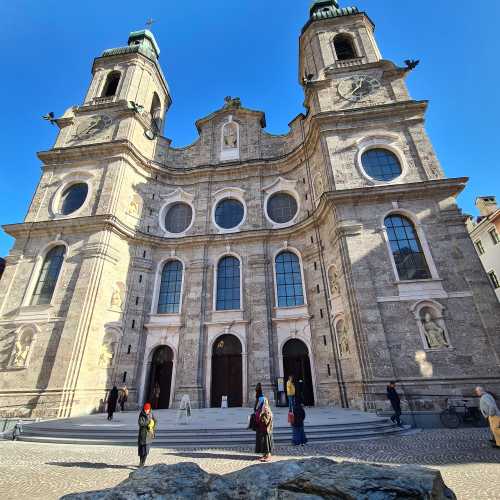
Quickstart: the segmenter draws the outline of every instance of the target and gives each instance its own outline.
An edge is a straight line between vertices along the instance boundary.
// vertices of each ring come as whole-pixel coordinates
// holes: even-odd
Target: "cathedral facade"
[[[260,382],[266,395],[275,402],[283,378],[294,375],[305,403],[372,410],[385,407],[385,386],[389,380],[397,380],[405,401],[414,411],[439,409],[449,395],[469,395],[476,384],[500,390],[500,307],[470,240],[455,200],[468,179],[446,178],[423,126],[428,102],[412,100],[404,83],[414,64],[402,68],[381,57],[370,18],[355,7],[341,7],[336,0],[314,1],[300,37],[299,80],[304,90],[306,112],[292,119],[287,135],[267,134],[264,113],[246,108],[239,98],[227,97],[221,108],[196,122],[199,138],[187,148],[174,148],[162,134],[172,95],[158,61],[160,50],[150,30],[131,32],[126,46],[108,50],[94,60],[90,86],[82,104],[68,109],[56,122],[60,130],[54,148],[39,153],[43,173],[24,222],[3,227],[15,239],[0,286],[0,411],[6,415],[63,417],[99,411],[112,385],[128,385],[131,405],[150,400],[156,408],[177,407],[183,395],[188,394],[194,407],[252,406],[255,385]]]

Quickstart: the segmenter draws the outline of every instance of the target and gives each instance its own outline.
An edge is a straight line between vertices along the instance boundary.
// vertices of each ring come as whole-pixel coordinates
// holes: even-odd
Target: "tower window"
[[[162,109],[161,102],[156,92],[153,95],[153,97],[150,111],[152,122],[152,124],[155,129],[155,133],[161,133],[162,127]]]
[[[382,181],[389,182],[395,179],[401,175],[402,169],[399,161],[395,154],[386,149],[377,148],[379,149],[370,149],[362,154],[361,161],[363,168],[368,176],[378,181]]]
[[[339,60],[344,60],[353,59],[357,57],[352,38],[348,35],[344,34],[338,34],[334,39],[334,46],[338,61]]]
[[[62,194],[61,199],[61,207],[60,211],[62,215],[68,215],[72,213],[81,208],[85,201],[87,197],[88,193],[88,185],[85,183],[78,183],[72,185],[65,190]]]
[[[60,245],[53,248],[48,252],[44,260],[40,273],[31,302],[31,305],[41,305],[50,304],[59,276],[64,259],[66,250],[64,246]]]
[[[102,97],[110,97],[115,96],[121,76],[120,72],[114,71],[109,73],[103,90]]]

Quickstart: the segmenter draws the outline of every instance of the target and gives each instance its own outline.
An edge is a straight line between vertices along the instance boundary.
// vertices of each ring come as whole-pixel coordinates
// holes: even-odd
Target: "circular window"
[[[297,212],[298,208],[296,199],[289,194],[280,192],[272,195],[268,200],[267,207],[268,216],[273,222],[281,224],[289,222],[294,218]]]
[[[368,175],[374,179],[380,181],[391,181],[400,176],[402,172],[400,163],[396,155],[390,151],[385,149],[372,149],[364,152],[361,159],[363,168]]]
[[[74,212],[80,208],[84,203],[87,197],[88,191],[88,186],[85,182],[72,185],[63,191],[61,198],[61,215],[68,215]]]
[[[235,199],[228,198],[219,202],[216,207],[215,214],[215,221],[218,226],[224,229],[231,229],[237,226],[242,222],[244,215],[244,208],[241,202]]]
[[[192,207],[186,203],[180,202],[176,202],[169,206],[166,211],[165,220],[165,227],[168,232],[176,234],[178,233],[182,233],[188,229],[192,220]]]

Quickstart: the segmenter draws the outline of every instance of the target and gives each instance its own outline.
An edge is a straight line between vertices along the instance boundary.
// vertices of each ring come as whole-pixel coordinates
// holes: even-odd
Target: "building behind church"
[[[220,406],[224,397],[230,406],[252,405],[255,385],[260,382],[266,395],[275,400],[279,379],[293,374],[305,404],[373,409],[384,407],[386,382],[397,379],[405,401],[416,411],[438,409],[449,395],[470,394],[477,383],[500,392],[500,307],[468,235],[456,199],[468,179],[446,178],[423,126],[428,102],[411,99],[405,81],[411,71],[382,57],[375,38],[373,20],[355,7],[341,7],[336,0],[314,1],[300,36],[298,76],[304,91],[306,111],[292,119],[287,135],[268,134],[264,112],[247,109],[242,98],[227,97],[221,108],[196,122],[199,137],[192,145],[177,149],[162,134],[172,96],[159,63],[160,50],[150,30],[131,32],[127,46],[106,50],[93,61],[91,83],[81,104],[69,108],[56,122],[60,130],[54,148],[38,153],[43,172],[24,222],[3,226],[15,239],[0,286],[0,410],[3,414],[62,417],[99,411],[112,385],[128,384],[131,404],[151,400],[156,408],[176,407],[186,393],[195,407]]]

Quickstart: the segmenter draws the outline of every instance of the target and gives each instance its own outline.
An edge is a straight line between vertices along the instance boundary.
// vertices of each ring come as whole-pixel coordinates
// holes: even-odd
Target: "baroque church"
[[[295,376],[305,404],[376,410],[386,406],[385,385],[396,379],[405,404],[415,411],[438,410],[449,395],[468,395],[478,383],[500,392],[500,307],[471,242],[455,198],[465,187],[467,178],[446,178],[423,126],[428,102],[412,100],[405,83],[413,65],[401,67],[381,56],[370,17],[355,7],[341,7],[337,0],[315,0],[300,35],[298,76],[305,95],[305,112],[293,118],[285,135],[268,134],[264,112],[248,109],[239,98],[227,97],[221,108],[196,122],[199,138],[186,148],[176,148],[161,134],[172,97],[159,62],[160,50],[150,30],[131,32],[126,46],[105,50],[92,64],[92,78],[86,97],[55,120],[60,132],[53,148],[38,153],[43,172],[24,222],[3,226],[15,238],[0,285],[0,412],[5,415],[64,417],[99,412],[112,385],[128,385],[130,405],[152,401],[155,408],[175,408],[186,393],[195,407],[252,406],[256,384],[261,382],[265,394],[276,403],[284,378]]]

